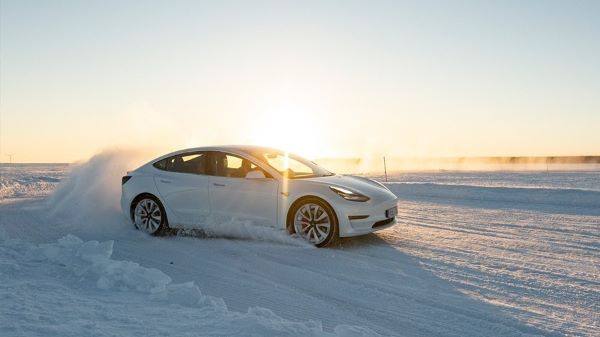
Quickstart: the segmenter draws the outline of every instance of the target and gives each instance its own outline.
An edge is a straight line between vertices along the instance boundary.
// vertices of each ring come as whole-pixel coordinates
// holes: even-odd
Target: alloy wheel
[[[320,205],[313,203],[307,203],[300,207],[296,212],[294,218],[294,225],[296,233],[297,233],[305,239],[316,245],[320,244],[326,240],[330,233],[332,228],[331,220],[326,210]]]
[[[146,232],[149,234],[153,234],[157,232],[161,225],[162,221],[162,213],[160,208],[156,201],[149,199],[141,199],[137,204],[134,211],[134,221],[137,228]]]

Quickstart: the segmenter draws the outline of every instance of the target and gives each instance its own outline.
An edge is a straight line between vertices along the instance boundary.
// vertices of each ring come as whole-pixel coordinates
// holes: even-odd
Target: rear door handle
[[[160,179],[161,184],[162,183],[169,184],[172,182],[169,180]]]
[[[214,183],[212,184],[215,186],[224,187],[225,185],[226,184]]]

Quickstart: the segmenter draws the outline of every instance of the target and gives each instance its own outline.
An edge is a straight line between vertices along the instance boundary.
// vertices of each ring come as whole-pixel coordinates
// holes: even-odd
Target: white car
[[[296,233],[318,247],[329,245],[339,237],[357,236],[392,226],[396,223],[397,207],[397,197],[380,183],[361,177],[334,174],[308,160],[279,150],[250,146],[224,146],[195,148],[178,151],[159,157],[122,177],[121,207],[126,216],[131,219],[137,228],[151,234],[157,234],[170,227],[202,229],[202,225],[211,217],[228,219],[251,220],[254,224],[286,229],[291,233]]]

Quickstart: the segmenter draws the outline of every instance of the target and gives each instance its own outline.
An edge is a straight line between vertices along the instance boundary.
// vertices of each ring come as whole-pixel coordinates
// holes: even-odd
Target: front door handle
[[[225,185],[226,184],[214,183],[212,184],[215,186],[224,187]]]

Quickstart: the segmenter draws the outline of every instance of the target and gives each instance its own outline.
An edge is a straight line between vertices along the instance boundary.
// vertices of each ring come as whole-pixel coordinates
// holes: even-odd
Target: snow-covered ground
[[[68,166],[64,164],[16,164],[12,165],[8,164],[0,164],[0,200],[14,198],[21,198],[46,196],[53,191],[59,181],[67,174]]]
[[[229,238],[206,238],[190,236],[149,237],[137,231],[118,213],[119,178],[131,165],[116,153],[101,155],[78,167],[51,165],[0,166],[0,336],[375,336],[434,336],[597,335],[600,330],[600,172],[461,172],[406,173],[393,176],[387,186],[400,197],[399,225],[371,235],[343,240],[338,248],[313,249],[281,233],[260,232],[251,227],[227,231]]]

